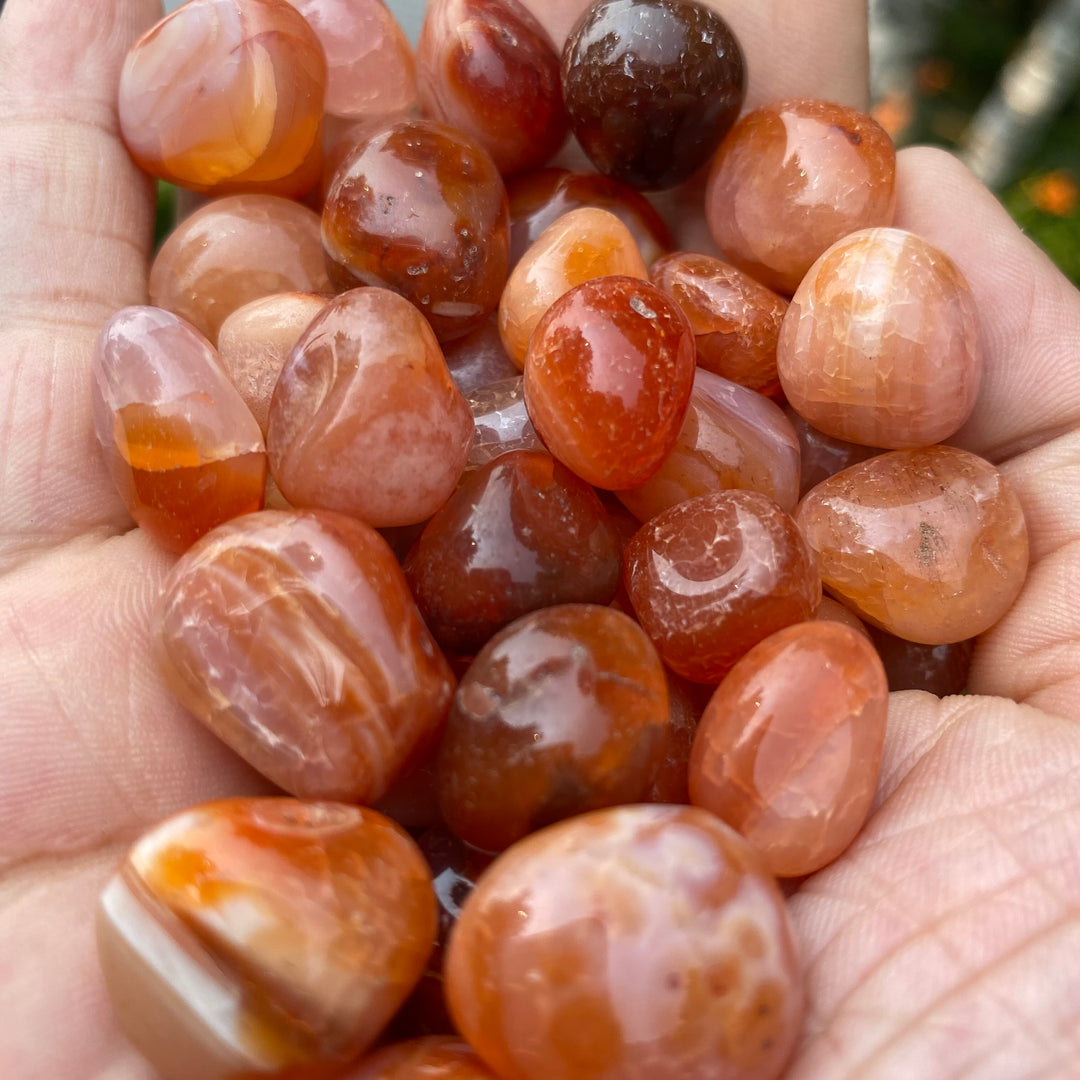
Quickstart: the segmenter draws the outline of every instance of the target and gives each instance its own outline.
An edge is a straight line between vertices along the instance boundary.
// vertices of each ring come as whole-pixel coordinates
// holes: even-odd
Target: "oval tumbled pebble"
[[[463,1035],[499,1076],[533,1080],[581,1080],[582,1076],[666,1080],[775,1080],[782,1071],[799,1035],[803,1004],[801,976],[783,899],[746,842],[716,817],[696,808],[650,805],[601,810],[557,824],[521,841],[492,864],[466,902],[450,944],[446,967],[447,1001]]]
[[[204,538],[176,564],[164,587],[155,622],[160,666],[169,687],[182,704],[259,771],[288,792],[301,796],[364,802],[376,801],[399,775],[433,749],[452,697],[454,682],[449,667],[419,617],[396,559],[379,534],[361,522],[328,511],[266,511],[237,519]]]
[[[334,803],[307,803],[285,798],[229,799],[188,809],[164,822],[139,839],[103,892],[98,914],[98,948],[107,986],[122,1029],[167,1080],[227,1080],[239,1076],[337,1075],[373,1042],[418,980],[434,941],[436,913],[430,873],[418,848],[402,829],[372,810]]]
[[[866,635],[833,621],[810,621],[785,628],[765,639],[743,656],[723,680],[706,707],[697,730],[690,761],[689,782],[690,802],[718,815],[748,840],[772,874],[788,877],[810,874],[831,862],[849,846],[868,816],[877,784],[888,710],[888,686],[882,663]]]

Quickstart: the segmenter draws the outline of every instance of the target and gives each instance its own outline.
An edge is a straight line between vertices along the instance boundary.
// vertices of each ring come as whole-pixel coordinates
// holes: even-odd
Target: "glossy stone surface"
[[[166,1080],[227,1080],[239,1076],[334,1075],[372,1043],[418,979],[433,944],[436,914],[430,874],[420,852],[405,832],[374,811],[341,804],[265,798],[224,800],[183,811],[142,836],[105,888],[98,912],[98,949],[110,996],[124,1032]]]
[[[430,121],[406,119],[375,127],[347,156],[330,183],[323,214],[322,234],[331,279],[340,290],[368,284],[393,289],[416,305],[428,319],[440,340],[452,340],[478,327],[497,306],[507,276],[509,228],[506,191],[492,158],[477,142],[466,135]]]
[[[598,497],[590,487],[544,451],[517,450],[508,453],[469,474],[445,506],[434,515],[404,563],[406,577],[427,626],[444,649],[467,656],[476,652],[494,633],[518,617],[536,609],[562,603],[609,603],[615,594],[622,566],[619,540]]]
[[[609,177],[594,173],[575,173],[559,168],[546,168],[518,176],[508,183],[511,228],[510,235],[511,266],[515,264],[548,226],[573,209],[589,206],[607,210],[620,219],[630,231],[647,266],[672,247],[672,238],[664,220],[648,200],[637,191]]]
[[[966,690],[975,644],[973,639],[940,645],[927,645],[904,640],[877,628],[870,628],[871,638],[885,667],[890,691],[914,689],[923,690],[941,697],[962,693]]]
[[[974,406],[982,371],[975,299],[963,274],[946,254],[919,237],[898,229],[875,229],[856,233],[833,245],[815,264],[797,290],[785,317],[777,350],[778,371],[787,400],[810,424],[834,438],[875,447],[902,449],[931,445],[950,437],[962,424]]]
[[[729,261],[774,291],[790,296],[816,259],[835,242],[860,229],[891,226],[895,207],[895,150],[889,136],[872,118],[850,107],[814,99],[795,99],[766,105],[744,116],[726,137],[712,165],[705,198],[706,215],[714,239]]]
[[[670,507],[694,497],[719,490],[735,488],[759,491],[773,498],[786,512],[792,512],[797,502],[800,475],[798,442],[789,422],[775,403],[751,390],[699,368],[695,372],[690,404],[674,447],[653,476],[639,487],[618,491],[617,497],[641,521],[646,521]]]
[[[437,775],[440,806],[447,825],[464,841],[487,851],[500,851],[536,829],[584,811],[643,800],[664,752],[670,710],[663,668],[649,640],[633,620],[612,608],[589,605],[564,605],[533,612],[506,627],[483,648],[460,682],[440,748]]]
[[[818,430],[787,403],[783,410],[798,438],[800,450],[800,498],[823,480],[857,463],[881,453],[881,449],[848,442],[834,438]]]
[[[615,215],[598,208],[582,208],[568,212],[550,225],[524,254],[511,273],[499,303],[499,330],[507,353],[519,366],[523,366],[530,341],[539,321],[555,301],[575,286],[600,277],[618,275],[648,279],[647,269],[630,231]]]
[[[349,1075],[348,1080],[496,1080],[495,1076],[468,1045],[456,1037],[428,1036],[395,1043],[382,1047],[368,1057]]]
[[[651,784],[642,801],[665,804],[689,804],[688,777],[689,761],[694,737],[704,704],[698,700],[700,688],[667,671],[666,676],[669,701],[669,721],[667,726],[664,752]]]
[[[530,342],[525,365],[526,402],[535,427],[551,452],[591,485],[611,490],[637,486],[655,473],[676,442],[689,401],[696,364],[693,334],[678,305],[648,282],[628,277],[607,277],[576,286],[555,302],[539,322]]]
[[[811,617],[821,599],[821,584],[812,554],[795,524],[773,500],[755,491],[723,491],[686,501],[649,520],[635,535],[625,550],[624,579],[634,611],[665,662],[673,671],[695,682],[718,683],[744,653],[773,632]]]
[[[133,45],[125,61],[119,84],[119,119],[122,137],[136,162],[151,175],[199,191],[218,194],[240,191],[259,191],[283,195],[302,195],[318,182],[321,158],[321,127],[327,72],[323,49],[309,25],[286,0],[190,0],[150,29]]]
[[[272,394],[280,373],[291,350],[318,313],[326,306],[327,298],[312,293],[282,292],[260,298],[234,311],[222,324],[218,334],[218,353],[220,364],[248,406],[264,434],[266,430]]]
[[[482,325],[465,336],[443,344],[444,357],[451,375],[461,391],[468,397],[475,392],[498,382],[511,379],[520,375],[520,369],[507,355],[498,331],[497,314],[493,313]]]
[[[281,292],[330,293],[331,289],[324,262],[318,214],[290,200],[270,195],[239,195],[209,202],[179,224],[165,240],[152,263],[149,284],[151,302],[189,321],[216,344],[222,323],[232,312],[258,298]]]
[[[633,806],[599,811],[559,824],[522,841],[494,863],[467,901],[450,946],[446,972],[449,1004],[464,1037],[500,1076],[534,1080],[579,1080],[582,1076],[634,1080],[773,1080],[780,1075],[799,1033],[803,1000],[800,970],[782,898],[746,843],[715,817],[693,807]]]
[[[695,332],[699,367],[766,395],[777,396],[780,388],[776,367],[776,349],[781,324],[788,305],[785,300],[747,275],[719,259],[692,252],[674,252],[654,262],[649,269],[650,280],[679,303]]]
[[[851,628],[861,633],[865,636],[870,637],[870,631],[854,612],[847,607],[831,597],[824,595],[814,615],[814,619],[838,622]],[[890,685],[890,689],[897,688]]]
[[[247,761],[283,789],[299,796],[369,802],[378,799],[402,773],[429,753],[439,735],[454,687],[450,670],[419,617],[396,559],[379,535],[363,523],[334,513],[266,511],[237,519],[204,538],[177,563],[166,582],[156,615],[154,631],[162,674],[177,699]]]
[[[422,114],[469,134],[488,150],[503,175],[540,167],[560,148],[568,133],[568,121],[562,99],[559,56],[547,33],[533,15],[516,0],[429,0],[417,48],[419,99]]]
[[[1028,562],[1027,530],[1020,502],[1004,477],[989,463],[961,449],[938,446],[878,455],[825,480],[805,496],[796,513],[796,521],[815,555],[825,587],[868,621],[900,637],[926,644],[945,644],[973,637],[992,627],[1010,607],[1025,579]]]
[[[133,518],[155,541],[174,552],[182,552],[215,525],[262,507],[267,464],[261,431],[246,405],[220,368],[212,346],[195,329],[172,314],[153,307],[126,307],[111,318],[100,333],[92,368],[92,408],[96,435],[114,483]]]
[[[470,393],[467,399],[474,418],[475,432],[466,470],[479,468],[512,451],[521,450],[546,451],[529,417],[525,402],[523,375],[491,383]]]
[[[563,90],[573,132],[598,171],[638,188],[653,189],[669,188],[687,179],[705,163],[739,115],[745,93],[746,74],[742,50],[726,22],[711,8],[684,0],[600,0],[588,7],[570,34],[563,51]]]
[[[271,402],[267,438],[272,473],[286,498],[294,505],[337,509],[380,527],[412,524],[426,520],[448,499],[464,469],[474,429],[468,404],[452,381],[433,333],[415,307],[387,289],[355,289],[334,298],[309,326],[283,367]]]
[[[725,677],[702,714],[690,761],[690,802],[716,814],[748,839],[770,872],[784,878],[809,874],[832,862],[850,845],[868,815],[877,785],[888,710],[888,687],[883,665],[867,636],[833,621],[802,622],[775,633],[750,650]]]
[[[408,110],[415,105],[417,94],[415,66],[411,46],[401,26],[382,0],[288,0],[306,19],[322,45],[327,62],[326,112],[339,117],[352,118],[383,116]]]

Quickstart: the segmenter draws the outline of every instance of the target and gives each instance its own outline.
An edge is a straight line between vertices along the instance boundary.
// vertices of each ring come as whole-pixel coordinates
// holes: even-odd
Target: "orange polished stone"
[[[814,262],[830,245],[856,230],[891,225],[895,206],[895,150],[887,133],[872,118],[849,107],[813,99],[797,99],[766,105],[744,116],[727,135],[711,167],[705,199],[706,214],[713,237],[729,261],[766,286],[789,296]]]
[[[455,685],[448,666],[419,617],[396,559],[379,534],[359,521],[328,512],[266,511],[241,517],[207,536],[178,562],[166,582],[154,623],[160,667],[171,690],[183,705],[259,771],[287,791],[300,796],[370,802],[383,795],[397,778],[425,757],[439,736]]]
[[[436,914],[431,878],[423,857],[405,832],[374,811],[340,804],[264,798],[223,800],[184,811],[142,836],[104,890],[98,914],[98,948],[108,989],[122,1028],[159,1073],[170,1080],[232,1080],[237,1077],[339,1076],[348,1063],[369,1047],[419,978],[434,940]]]
[[[284,292],[264,297],[238,308],[222,324],[218,336],[218,351],[220,363],[265,434],[273,390],[289,353],[317,314],[326,306],[327,298],[310,293]]]
[[[616,216],[602,209],[582,208],[569,212],[549,226],[523,256],[510,274],[499,304],[499,330],[506,352],[519,366],[523,366],[530,341],[539,321],[555,301],[575,286],[599,277],[620,275],[648,280],[646,266],[630,232]]]
[[[674,252],[654,262],[649,269],[650,280],[679,303],[695,332],[699,367],[767,395],[778,396],[780,388],[776,367],[777,340],[787,305],[785,300],[733,266],[707,255],[690,252]]]
[[[209,202],[179,224],[166,239],[150,267],[149,292],[152,303],[186,319],[216,344],[222,323],[234,311],[258,298],[281,292],[328,293],[332,291],[325,267],[318,214],[285,198],[265,195],[240,195]]]
[[[450,497],[464,469],[473,435],[473,421],[468,405],[451,378],[432,330],[414,306],[386,289],[354,289],[333,299],[308,327],[282,368],[271,403],[267,434],[271,470],[285,497],[294,505],[327,508],[350,514],[378,527],[416,524],[427,519]]]
[[[533,15],[516,0],[429,0],[417,48],[417,64],[420,108],[424,115],[470,134],[488,150],[503,175],[540,167],[559,149],[569,131],[560,82],[560,58],[548,34]]]
[[[875,447],[902,449],[931,445],[949,437],[962,425],[974,406],[982,371],[975,301],[965,277],[946,254],[919,237],[898,229],[877,229],[854,233],[834,245],[817,261],[797,290],[783,322],[777,356],[781,383],[790,405],[817,429],[835,438]]]
[[[487,851],[499,851],[538,828],[586,810],[643,800],[664,752],[669,706],[663,668],[649,640],[633,620],[609,607],[575,604],[545,608],[517,620],[490,640],[461,679],[440,748],[437,775],[440,806],[447,825],[464,841]]]
[[[1028,567],[1028,532],[1018,498],[1001,473],[986,461],[958,448],[938,446],[875,456],[824,481],[806,495],[796,513],[797,523],[816,557],[824,585],[864,619],[900,637],[927,644],[945,644],[973,637],[990,628],[1005,614],[1021,589]]]
[[[497,1080],[494,1075],[474,1051],[465,1043],[455,1037],[432,1035],[384,1046],[360,1063],[355,1072],[349,1072],[348,1080]]]
[[[690,404],[674,447],[655,474],[641,486],[616,492],[617,497],[641,521],[646,521],[670,507],[694,497],[719,490],[736,488],[759,491],[773,498],[789,514],[798,502],[799,475],[799,445],[791,425],[777,404],[751,390],[700,368],[696,370]]]
[[[551,452],[590,484],[611,491],[636,486],[654,474],[675,445],[690,398],[696,364],[693,332],[678,306],[648,281],[619,276],[594,279],[572,289],[557,300],[541,319],[531,339],[525,365],[526,402],[535,427]]]
[[[481,468],[505,454],[518,450],[546,451],[529,417],[525,402],[523,376],[517,376],[491,383],[468,394],[467,400],[474,419],[475,430],[466,470]]]
[[[259,191],[283,195],[301,195],[317,183],[321,164],[321,128],[327,72],[324,51],[310,26],[286,0],[189,0],[147,32],[131,47],[120,76],[119,115],[122,137],[137,164],[152,175],[194,190],[217,194],[241,191]]]
[[[883,664],[865,634],[831,621],[809,621],[789,627],[761,641],[734,666],[712,697],[701,718],[691,755],[689,781],[691,802],[717,815],[747,838],[772,874],[788,877],[810,874],[833,861],[850,845],[868,815],[877,784],[888,710],[888,688]]]
[[[669,721],[667,727],[664,752],[651,784],[642,801],[666,804],[689,804],[688,777],[689,761],[694,737],[703,708],[700,692],[702,688],[686,681],[666,670],[669,702]]]
[[[650,805],[601,810],[560,823],[517,844],[491,865],[467,901],[451,941],[446,967],[447,997],[462,1034],[499,1076],[519,1080],[775,1080],[781,1073],[799,1035],[803,1003],[801,976],[783,899],[745,841],[712,815],[696,808]]]
[[[151,307],[128,307],[116,313],[101,331],[92,368],[92,405],[95,430],[115,485],[136,523],[167,549],[180,553],[217,524],[262,507],[266,478],[266,456],[261,432],[252,414],[223,372],[212,347],[194,328],[170,313]]]
[[[768,635],[788,625],[811,618],[821,598],[821,583],[812,555],[792,519],[764,494],[746,491],[723,491],[685,501],[646,522],[627,546],[624,559],[624,580],[634,611],[665,662],[673,671],[695,682],[718,683],[742,655]]]

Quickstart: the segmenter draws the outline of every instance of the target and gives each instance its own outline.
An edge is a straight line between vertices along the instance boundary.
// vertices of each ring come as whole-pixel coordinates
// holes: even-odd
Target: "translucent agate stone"
[[[778,346],[778,371],[787,400],[810,424],[834,438],[876,447],[903,449],[931,445],[948,437],[960,427],[974,406],[982,372],[975,301],[964,275],[944,252],[911,233],[895,229],[874,229],[853,234],[833,245],[814,265],[798,289],[785,317]]]
[[[771,873],[788,878],[812,873],[836,859],[851,843],[867,818],[877,785],[888,710],[888,685],[881,661],[866,635],[833,621],[808,621],[783,629],[756,645],[729,672],[705,708],[695,739],[690,764],[689,782],[691,803],[714,813],[746,837]]]
[[[186,319],[216,344],[222,323],[232,312],[261,297],[280,292],[328,293],[332,291],[324,264],[319,217],[312,210],[290,200],[270,195],[239,195],[209,202],[179,224],[164,241],[152,264],[149,282],[150,302]]]
[[[286,0],[189,0],[146,32],[132,47],[124,63],[119,86],[119,118],[122,137],[137,164],[152,175],[194,190],[217,194],[240,191],[259,191],[283,195],[301,195],[318,182],[321,158],[321,127],[327,70],[323,50],[313,30]]]
[[[674,447],[653,476],[638,487],[615,492],[618,498],[641,521],[646,521],[670,507],[694,497],[719,490],[735,488],[759,491],[771,497],[788,513],[792,512],[798,500],[800,470],[798,441],[787,418],[774,402],[751,390],[699,368],[694,373],[694,386],[687,412]]]
[[[677,673],[694,682],[718,683],[747,651],[777,629],[811,618],[821,598],[821,583],[812,554],[791,517],[772,500],[758,492],[730,490],[691,499],[661,513],[644,524],[625,549],[623,578],[635,613],[666,664]]]
[[[451,379],[433,332],[416,308],[388,289],[353,289],[329,302],[301,337],[280,374],[270,408],[267,438],[272,473],[286,498],[294,505],[336,509],[378,526],[408,525],[426,520],[448,499],[464,469],[474,431],[468,404]]]
[[[975,646],[974,639],[938,645],[928,645],[904,640],[877,628],[870,628],[870,636],[885,668],[890,690],[895,691],[912,689],[923,690],[941,697],[963,693],[966,689]]]
[[[933,645],[962,641],[988,630],[1007,611],[1021,589],[1028,567],[1028,540],[1023,511],[1015,493],[997,469],[977,456],[949,446],[880,454],[822,482],[803,498],[795,517],[817,561],[825,587],[867,621],[905,639]]]
[[[454,680],[445,661],[417,613],[399,564],[381,537],[362,522],[326,511],[266,511],[237,519],[204,538],[176,564],[165,585],[154,623],[160,666],[169,688],[183,705],[266,777],[296,796],[372,803],[385,793],[397,777],[430,752],[439,735],[453,692]]]
[[[699,367],[767,395],[777,396],[780,388],[776,367],[777,340],[787,305],[785,300],[733,266],[707,255],[690,252],[674,252],[656,261],[649,268],[650,280],[679,303],[695,332]]]
[[[663,754],[650,786],[642,801],[665,804],[689,804],[688,777],[689,761],[694,737],[703,708],[695,691],[699,689],[667,670],[666,674],[669,702],[669,716]]]
[[[221,369],[212,346],[194,328],[172,314],[153,307],[126,307],[113,316],[100,333],[92,368],[92,403],[95,431],[114,482],[132,518],[156,541],[173,552],[181,552],[218,524],[262,507],[267,467],[262,434],[249,409]]]
[[[336,1075],[373,1042],[418,979],[434,940],[436,914],[430,874],[415,844],[404,831],[374,811],[340,804],[266,798],[225,800],[188,809],[149,831],[134,846],[103,892],[98,914],[98,948],[108,990],[123,1030],[167,1080],[228,1080],[240,1076]]]
[[[614,490],[636,486],[652,476],[675,445],[690,398],[696,365],[693,333],[679,307],[649,282],[621,275],[585,282],[560,297],[541,319],[531,339],[525,365],[526,402],[535,427],[551,452],[582,478],[597,487]]]
[[[471,135],[488,150],[503,175],[540,167],[559,149],[569,131],[560,81],[560,59],[548,34],[533,15],[516,0],[429,0],[417,47],[417,64],[420,108],[425,115]]]
[[[766,105],[745,115],[727,135],[712,165],[705,196],[706,217],[714,239],[729,261],[773,290],[789,296],[818,257],[835,242],[858,229],[891,226],[895,207],[895,150],[887,133],[870,117],[850,107],[814,99],[796,99]]]
[[[745,841],[715,817],[696,808],[652,805],[605,809],[562,822],[515,845],[491,866],[466,902],[450,945],[446,971],[448,1001],[462,1034],[498,1075],[526,1080],[579,1080],[583,1077],[619,1077],[634,1080],[774,1080],[780,1075],[798,1037],[803,1007],[802,978],[783,899]]]
[[[417,101],[416,73],[412,50],[407,37],[394,15],[381,0],[288,0],[305,18],[323,47],[327,63],[326,112],[339,117],[351,118],[383,116],[409,110]]]
[[[522,367],[531,338],[541,318],[556,300],[575,286],[599,277],[621,275],[648,280],[647,269],[631,233],[617,217],[605,210],[588,207],[570,211],[551,224],[520,259],[511,273],[499,303],[499,330],[507,354]]]
[[[853,611],[833,598],[826,595],[822,599],[814,615],[814,619],[838,622],[851,628],[869,637],[871,632]],[[890,689],[897,688],[890,685]]]
[[[479,1056],[465,1043],[456,1037],[433,1035],[406,1040],[384,1046],[363,1060],[354,1072],[349,1073],[349,1080],[497,1080]]]
[[[615,595],[621,571],[621,546],[608,515],[593,489],[544,451],[518,450],[506,454],[469,474],[448,502],[435,514],[405,561],[405,573],[425,622],[440,645],[449,651],[471,656],[505,625],[535,609],[563,603],[609,603]]]
[[[546,228],[569,211],[587,206],[608,210],[621,220],[629,229],[647,266],[671,248],[672,238],[664,220],[648,200],[637,191],[609,177],[593,173],[575,173],[559,168],[545,168],[515,177],[508,183],[511,266],[515,264]]]
[[[440,340],[452,340],[478,327],[497,306],[508,272],[508,213],[505,187],[490,155],[471,137],[432,121],[404,119],[376,128],[348,154],[330,184],[323,213],[322,234],[331,279],[340,290],[368,284],[393,289],[416,305],[428,319]]]
[[[800,451],[800,498],[821,481],[859,462],[881,453],[881,449],[848,442],[834,438],[818,430],[787,403],[783,410],[798,439]]]
[[[588,7],[571,32],[564,47],[562,73],[564,95],[572,131],[598,171],[640,189],[670,188],[687,179],[707,161],[737,118],[745,95],[746,75],[742,49],[728,25],[712,8],[682,0],[599,0]]]
[[[533,426],[525,404],[523,376],[519,375],[512,378],[500,380],[473,391],[466,397],[474,418],[475,432],[466,470],[479,468],[512,451],[519,450],[545,451],[544,446]]]
[[[443,344],[444,357],[451,375],[461,391],[468,397],[474,393],[495,383],[515,378],[520,375],[520,369],[507,355],[498,330],[497,314],[493,314],[479,327],[463,337]]]

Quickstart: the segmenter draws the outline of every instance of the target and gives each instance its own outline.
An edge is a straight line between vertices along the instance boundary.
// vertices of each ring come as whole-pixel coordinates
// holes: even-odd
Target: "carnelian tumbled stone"
[[[468,394],[467,399],[474,418],[474,438],[467,465],[467,470],[481,467],[501,456],[515,450],[546,451],[529,417],[524,396],[524,378],[520,375],[491,383]]]
[[[355,1071],[349,1073],[348,1080],[498,1080],[479,1056],[465,1043],[456,1037],[432,1035],[390,1044],[382,1047],[361,1062]]]
[[[526,400],[535,428],[553,454],[589,483],[610,490],[636,486],[652,476],[675,444],[689,402],[696,363],[693,333],[679,306],[648,281],[620,276],[594,279],[572,289],[553,304],[535,328],[524,363]]]
[[[784,412],[791,424],[799,443],[800,455],[800,498],[821,481],[857,463],[880,453],[881,449],[848,442],[834,438],[818,430],[788,404],[784,404]]]
[[[437,778],[440,806],[447,825],[466,842],[488,851],[499,851],[536,829],[583,811],[643,800],[665,749],[669,704],[663,668],[648,638],[633,620],[610,607],[571,604],[537,610],[511,624],[488,642],[460,681],[439,751]]]
[[[666,664],[677,673],[695,682],[719,682],[743,654],[770,634],[790,624],[811,618],[821,598],[821,582],[811,553],[794,522],[773,500],[757,492],[730,490],[687,500],[652,518],[636,533],[625,550],[624,580],[633,609]]]
[[[302,195],[318,182],[321,159],[321,129],[327,65],[322,47],[310,26],[286,0],[189,0],[144,34],[130,49],[119,80],[119,117],[122,137],[137,164],[152,175],[195,190],[217,194],[239,191],[260,191],[284,195]]]
[[[92,370],[92,404],[95,430],[115,485],[134,521],[167,549],[180,553],[217,524],[262,507],[266,478],[266,456],[261,432],[253,416],[220,367],[211,345],[193,327],[170,313],[151,307],[128,307],[113,315],[100,334]]]
[[[789,403],[817,429],[840,440],[892,450],[927,446],[947,438],[960,427],[974,406],[982,371],[975,300],[961,271],[946,254],[916,235],[897,229],[872,229],[850,235],[823,253],[800,285],[785,316],[778,345],[778,372]]]
[[[870,117],[850,107],[814,99],[795,99],[767,105],[744,116],[727,135],[711,167],[705,199],[706,216],[714,239],[729,261],[776,292],[791,295],[816,259],[835,242],[856,230],[891,225],[895,206],[895,150],[887,133]]]
[[[488,150],[503,175],[540,167],[559,149],[569,130],[562,98],[559,55],[545,30],[531,13],[516,0],[429,0],[417,48],[417,69],[420,108],[425,115],[471,135]]]
[[[647,1080],[774,1080],[780,1075],[799,1035],[804,997],[798,960],[782,897],[746,842],[716,817],[696,808],[649,805],[601,810],[558,824],[520,842],[494,862],[466,902],[450,945],[446,971],[448,1001],[462,1034],[499,1076],[525,1080],[579,1080],[583,1077]]]
[[[464,469],[473,433],[472,413],[449,374],[433,332],[420,313],[401,297],[383,288],[354,289],[333,299],[308,327],[281,370],[271,403],[266,437],[272,473],[284,496],[294,505],[332,509],[353,515],[377,527],[416,524],[425,520],[448,499]]]
[[[788,877],[810,874],[831,862],[849,846],[868,815],[877,785],[888,710],[888,685],[881,661],[866,635],[833,621],[810,621],[791,626],[765,639],[743,656],[719,686],[702,715],[691,755],[689,781],[691,802],[718,815],[747,839],[772,874]]]
[[[300,796],[370,802],[379,798],[399,775],[430,752],[439,735],[455,684],[448,666],[419,617],[396,559],[382,538],[364,523],[327,511],[266,511],[237,519],[204,538],[178,562],[166,582],[156,616],[159,662],[169,687],[182,704],[259,771],[287,791]]]
[[[159,825],[138,841],[103,892],[98,915],[98,949],[108,989],[123,1030],[167,1080],[228,1080],[240,1076],[337,1075],[372,1043],[418,979],[433,944],[436,914],[430,874],[419,850],[403,830],[372,810],[335,803],[308,803],[286,798],[229,799],[188,809]]]
[[[452,340],[478,327],[497,306],[508,272],[509,221],[505,187],[490,155],[475,140],[448,127],[430,121],[406,119],[375,127],[352,149],[333,177],[324,206],[322,232],[331,280],[342,290],[361,285],[383,286],[402,294],[422,311],[441,340]]]

